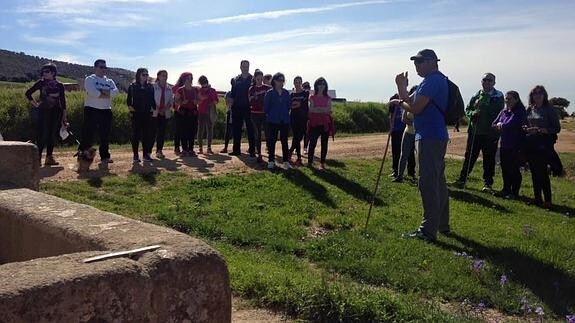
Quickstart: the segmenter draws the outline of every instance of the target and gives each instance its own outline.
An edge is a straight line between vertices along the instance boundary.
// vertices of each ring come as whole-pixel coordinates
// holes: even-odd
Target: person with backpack
[[[275,148],[278,137],[278,131],[282,149],[282,157],[285,169],[291,169],[292,167],[289,162],[288,156],[289,150],[288,140],[290,120],[289,112],[291,104],[289,92],[284,88],[285,80],[285,75],[281,73],[277,73],[272,77],[271,84],[272,88],[265,93],[264,100],[264,107],[265,115],[268,127],[268,132],[267,143],[269,155],[268,168],[271,170],[275,168]]]
[[[63,84],[56,79],[57,73],[57,68],[53,63],[49,63],[42,66],[41,71],[41,79],[25,92],[26,97],[34,108],[38,110],[38,118],[36,126],[37,132],[37,145],[41,164],[43,150],[46,148],[46,156],[44,166],[54,166],[60,164],[53,158],[53,152],[56,135],[60,125],[66,122],[66,105],[65,90]],[[38,102],[32,96],[36,91],[41,91]]]
[[[77,153],[78,159],[83,160],[87,159],[92,160],[94,156],[88,156],[92,146],[94,134],[98,131],[100,140],[99,153],[102,164],[113,163],[109,150],[109,140],[113,117],[112,110],[112,98],[120,92],[112,79],[106,77],[106,61],[102,59],[97,59],[94,63],[94,74],[87,77],[84,82],[84,88],[86,92],[84,103],[84,120],[82,130],[82,138]]]
[[[132,124],[132,134],[131,141],[133,153],[133,163],[140,163],[139,152],[139,142],[142,141],[143,155],[144,162],[152,162],[151,152],[153,144],[152,133],[152,126],[151,122],[152,114],[156,107],[153,86],[148,82],[149,76],[148,70],[144,68],[138,68],[136,72],[136,80],[128,87],[127,104],[130,112]]]
[[[197,106],[199,99],[198,89],[192,85],[193,75],[189,72],[184,72],[184,85],[177,90],[175,96],[177,111],[180,117],[177,121],[177,127],[178,135],[181,141],[182,149],[181,157],[195,156],[193,148],[194,144],[195,136],[197,132],[198,120],[198,110]]]
[[[502,93],[495,89],[495,75],[491,73],[485,73],[482,79],[482,89],[477,94],[472,97],[466,109],[466,115],[469,119],[468,135],[464,162],[458,180],[453,184],[457,187],[464,188],[467,180],[481,151],[483,159],[483,175],[484,185],[482,191],[487,192],[491,192],[495,173],[495,159],[499,137],[499,133],[491,126],[493,122],[504,108],[504,97]]]
[[[403,237],[420,239],[426,241],[435,241],[438,232],[446,234],[450,232],[449,219],[449,199],[445,176],[445,155],[449,138],[446,125],[447,113],[451,109],[450,96],[454,91],[450,91],[450,84],[446,76],[439,71],[438,64],[439,59],[434,51],[430,49],[423,49],[410,58],[414,63],[418,75],[424,78],[416,90],[414,95],[410,96],[407,89],[408,81],[408,72],[396,75],[395,81],[398,89],[399,99],[394,99],[390,104],[401,104],[403,109],[414,114],[415,137],[419,168],[419,188],[423,205],[423,220],[418,230],[403,235]]]
[[[303,88],[302,77],[300,76],[296,76],[293,81],[294,85],[294,89],[290,95],[292,104],[290,114],[292,131],[293,135],[292,144],[289,152],[290,160],[293,153],[295,150],[297,157],[295,164],[297,166],[303,166],[302,159],[301,143],[307,130],[307,126],[309,109],[309,92]]]
[[[500,195],[506,199],[517,199],[522,181],[522,177],[520,169],[521,165],[521,158],[520,156],[525,136],[522,127],[526,122],[526,110],[520,98],[519,94],[515,91],[508,91],[505,96],[506,108],[500,112],[498,116],[492,123],[492,127],[498,131],[501,137],[500,144],[500,159],[503,181],[503,188]]]
[[[153,131],[152,138],[152,145],[154,140],[156,141],[156,157],[159,159],[164,159],[165,157],[163,150],[165,139],[165,135],[168,121],[171,117],[172,113],[172,106],[174,101],[174,97],[172,87],[167,82],[168,74],[166,70],[161,70],[157,72],[156,82],[153,84],[155,101],[157,109],[153,110],[152,121],[152,127]]]
[[[547,167],[549,156],[549,151],[552,145],[553,140],[553,136],[558,134],[561,129],[559,118],[552,105],[549,104],[548,95],[546,90],[543,86],[539,85],[533,88],[529,95],[529,106],[527,110],[527,121],[523,128],[526,134],[525,149],[532,177],[535,205],[550,209],[552,206],[552,193],[549,175]]]
[[[203,138],[205,133],[207,136],[207,154],[214,154],[211,148],[213,133],[213,127],[217,118],[216,104],[220,101],[219,100],[216,90],[211,87],[206,76],[203,75],[199,77],[198,81],[200,85],[199,94],[198,121],[198,135],[199,153],[203,155]]]

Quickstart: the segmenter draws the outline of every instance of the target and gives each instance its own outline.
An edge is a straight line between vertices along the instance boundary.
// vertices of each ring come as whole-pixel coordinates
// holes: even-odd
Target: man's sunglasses
[[[102,69],[107,69],[107,66],[103,65],[105,66],[101,65],[99,65],[95,67]]]

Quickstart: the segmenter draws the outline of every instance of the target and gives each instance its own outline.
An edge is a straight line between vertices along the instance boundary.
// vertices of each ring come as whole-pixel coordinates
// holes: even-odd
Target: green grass
[[[452,236],[443,236],[434,244],[401,239],[400,234],[417,227],[421,219],[421,201],[415,185],[391,183],[387,177],[383,180],[367,235],[362,232],[379,161],[328,161],[329,169],[323,172],[307,169],[273,173],[267,172],[196,179],[182,173],[172,172],[131,175],[127,178],[110,177],[71,183],[44,183],[41,189],[45,192],[127,216],[164,225],[207,240],[225,256],[230,269],[234,293],[253,300],[260,305],[276,308],[296,317],[317,321],[367,322],[372,321],[463,321],[471,318],[463,304],[485,304],[508,315],[522,316],[521,300],[524,296],[533,308],[541,305],[547,319],[559,319],[575,311],[575,193],[572,181],[565,178],[553,179],[554,202],[559,205],[549,212],[520,201],[508,201],[480,192],[479,165],[470,179],[468,191],[450,188]],[[575,154],[564,154],[562,158],[571,177],[575,171]],[[448,178],[455,179],[461,162],[448,161]],[[522,195],[531,196],[530,175],[525,173]],[[475,260],[485,260],[485,268],[476,272],[471,267]],[[440,305],[449,303],[462,310],[446,313]],[[506,275],[510,281],[505,286],[500,285],[500,275]],[[462,252],[474,256],[473,260],[455,255]],[[308,234],[315,228],[325,233],[318,236]],[[499,173],[494,187],[502,187]]]

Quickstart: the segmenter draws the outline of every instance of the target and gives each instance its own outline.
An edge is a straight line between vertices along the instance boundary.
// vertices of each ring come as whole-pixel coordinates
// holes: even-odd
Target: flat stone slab
[[[145,223],[27,189],[7,189],[0,192],[0,260],[4,262],[0,267],[0,322],[231,322],[231,291],[226,263],[219,253],[202,241],[167,228]],[[135,249],[152,245],[160,245],[159,249],[139,254],[130,258],[118,258],[86,263],[84,259],[113,252]]]

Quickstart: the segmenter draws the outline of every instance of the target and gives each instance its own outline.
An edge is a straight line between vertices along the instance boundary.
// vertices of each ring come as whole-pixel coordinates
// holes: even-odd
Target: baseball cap
[[[435,52],[431,49],[423,49],[417,53],[417,55],[411,57],[410,60],[416,60],[420,59],[431,60],[440,61],[437,56]]]

